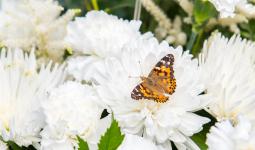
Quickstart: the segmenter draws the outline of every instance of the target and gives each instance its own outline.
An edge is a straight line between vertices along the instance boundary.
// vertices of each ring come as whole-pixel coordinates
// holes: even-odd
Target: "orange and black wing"
[[[154,101],[162,103],[167,101],[168,99],[168,97],[163,94],[165,93],[158,92],[160,91],[150,89],[148,86],[146,86],[145,82],[142,82],[142,83],[136,86],[131,93],[131,98],[135,99],[136,100],[145,99],[154,100]]]
[[[168,101],[168,97],[164,95],[166,94],[164,93],[173,94],[176,88],[176,80],[174,76],[173,63],[174,65],[174,56],[171,54],[167,54],[169,55],[164,56],[155,66],[152,70],[147,78],[140,84],[135,87],[131,93],[131,97],[136,100],[144,99],[148,99],[153,100],[157,102],[161,102],[162,103]],[[153,83],[152,83],[148,81],[153,81]]]
[[[173,67],[174,63],[174,56],[171,54],[169,54],[165,56],[158,62],[150,73],[148,77],[149,78],[153,79],[156,83],[164,89],[165,93],[172,94],[173,94],[176,88],[176,80],[174,76],[174,71]]]

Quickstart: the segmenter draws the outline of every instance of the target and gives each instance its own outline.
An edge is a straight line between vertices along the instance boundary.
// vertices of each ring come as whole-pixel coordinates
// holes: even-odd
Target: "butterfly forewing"
[[[172,54],[168,54],[159,61],[150,73],[148,77],[149,78],[151,78],[155,80],[157,84],[158,84],[164,89],[165,93],[172,94],[174,93],[176,86],[176,80],[174,77],[174,71],[173,67],[174,61],[174,57]]]
[[[169,99],[168,98],[165,94],[165,93],[169,94],[173,94],[175,90],[176,86],[176,80],[174,77],[173,62],[174,64],[174,57],[172,54],[168,54],[159,61],[152,70],[148,76],[148,77],[143,79],[142,83],[141,83],[135,87],[131,94],[131,97],[136,100],[143,99],[149,99],[153,100],[157,102],[165,102]]]

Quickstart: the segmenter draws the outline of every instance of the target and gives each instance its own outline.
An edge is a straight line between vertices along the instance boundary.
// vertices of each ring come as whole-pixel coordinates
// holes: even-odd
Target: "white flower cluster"
[[[201,117],[193,112],[205,109],[215,117],[219,122],[228,121],[234,129],[239,116],[243,116],[248,118],[249,122],[253,122],[254,114],[253,107],[255,102],[253,81],[254,69],[254,44],[248,41],[242,40],[239,36],[234,36],[230,39],[225,38],[217,34],[204,44],[204,48],[199,60],[193,59],[191,55],[187,52],[183,52],[181,46],[175,49],[171,47],[165,42],[160,43],[149,33],[141,34],[136,30],[130,34],[129,30],[120,33],[124,40],[129,42],[119,42],[115,35],[120,27],[111,28],[109,27],[115,24],[116,19],[102,12],[90,12],[82,20],[77,20],[70,24],[71,27],[76,23],[76,28],[68,28],[68,35],[66,39],[71,43],[78,56],[73,57],[69,61],[69,73],[78,80],[93,80],[96,90],[103,102],[109,106],[108,110],[114,114],[121,127],[123,132],[128,135],[138,135],[155,143],[158,149],[170,149],[172,141],[178,149],[199,149],[189,137],[202,130],[202,125],[208,122],[208,118]],[[177,86],[174,93],[169,97],[169,101],[162,103],[156,103],[145,98],[135,102],[130,95],[133,89],[143,81],[138,77],[147,77],[155,65],[161,58],[170,53],[175,57],[173,68]],[[87,26],[91,16],[97,16],[97,23],[101,22],[97,30],[92,33],[80,27]],[[104,29],[113,34],[109,34],[104,40],[100,38],[91,38],[87,41],[87,34],[89,33],[94,36],[99,36],[98,30],[105,33]],[[119,22],[124,30],[128,22],[120,19]],[[76,43],[71,40],[69,36],[73,37],[75,30],[76,36]],[[97,52],[104,44],[104,48],[101,52],[108,51],[104,54]],[[90,45],[90,47],[84,46],[78,50],[79,44]],[[113,39],[115,39],[114,45],[108,45]],[[113,20],[111,24],[104,23],[111,19]],[[238,145],[239,140],[230,142]],[[92,47],[91,43],[101,43]],[[210,142],[208,142],[209,149],[211,147]],[[132,24],[128,28],[133,29]],[[126,38],[131,35],[134,38]],[[84,39],[82,43],[77,41]],[[86,55],[89,50],[90,56]],[[116,52],[116,47],[120,49]],[[103,45],[101,41],[105,42]]]
[[[150,32],[142,34],[139,30],[141,22],[124,20],[101,11],[90,11],[83,17],[78,17],[73,21],[69,21],[75,13],[71,12],[59,17],[62,8],[53,0],[2,0],[0,15],[0,39],[5,48],[1,48],[0,63],[0,150],[8,150],[8,141],[13,141],[19,146],[32,146],[39,150],[73,150],[79,148],[78,137],[87,142],[91,150],[97,149],[100,138],[109,126],[114,115],[125,137],[117,150],[171,150],[173,146],[180,150],[188,149],[199,150],[199,146],[190,138],[195,134],[203,130],[203,125],[211,122],[209,118],[199,115],[198,111],[205,110],[213,116],[218,122],[208,132],[206,143],[210,150],[232,150],[255,149],[255,81],[254,76],[255,46],[251,41],[242,40],[238,35],[228,39],[217,33],[205,42],[198,60],[181,47],[173,48],[165,41],[160,43]],[[36,54],[42,50],[50,50],[59,54],[58,50],[62,51],[64,48],[59,45],[73,49],[73,55],[67,59],[62,65],[53,64],[51,60],[46,64],[37,65],[41,58],[36,58]],[[103,118],[102,113],[105,109],[111,114]],[[53,59],[49,54],[46,59]],[[160,103],[161,98],[167,98]]]
[[[255,130],[251,123],[247,120],[245,118],[239,117],[237,122],[233,127],[233,124],[229,121],[228,120],[220,122],[215,125],[215,127],[212,127],[209,136],[208,134],[207,145],[209,146],[209,150],[219,150],[217,149],[224,150],[253,150],[255,147]]]
[[[214,7],[218,13],[218,15],[213,17],[209,18],[209,20],[205,27],[207,29],[205,30],[210,30],[217,26],[218,25],[222,27],[228,27],[230,31],[236,33],[240,33],[240,27],[239,25],[243,23],[247,23],[255,18],[255,8],[254,1],[252,0],[203,0],[199,1],[203,3],[207,3],[207,1]],[[178,0],[179,4],[186,13],[187,13],[188,17],[184,18],[183,18],[185,23],[190,24],[194,23],[192,20],[193,15],[194,11],[194,2],[190,0]],[[198,9],[200,9],[199,6]]]
[[[241,14],[246,16],[247,17],[255,17],[255,6],[252,4],[247,1],[249,0],[209,0],[215,7],[220,13],[220,16],[223,18],[229,17],[233,17],[237,14]]]
[[[39,58],[40,56],[42,62],[48,61],[50,59],[56,61],[61,61],[63,56],[66,45],[63,39],[66,34],[66,26],[69,21],[74,17],[75,11],[71,10],[67,11],[68,12],[61,16],[60,15],[63,9],[56,1],[50,0],[0,0],[0,20],[1,18],[0,27],[0,40],[1,46],[5,46],[11,48],[21,48],[26,51],[30,51],[32,48],[36,49],[36,53]]]
[[[1,71],[0,80],[0,91],[1,95],[0,102],[1,100],[0,111],[1,109],[0,118],[0,125],[1,135],[4,140],[7,141],[11,140],[16,142],[18,145],[22,145],[27,146],[39,142],[40,138],[39,134],[44,125],[44,116],[41,110],[40,103],[42,101],[46,98],[46,92],[50,90],[55,87],[62,82],[64,73],[63,72],[63,66],[58,67],[56,64],[54,67],[51,63],[46,66],[42,66],[38,73],[37,71],[36,60],[33,52],[29,55],[23,53],[20,49],[8,50],[2,49],[1,53],[0,64],[0,73]]]

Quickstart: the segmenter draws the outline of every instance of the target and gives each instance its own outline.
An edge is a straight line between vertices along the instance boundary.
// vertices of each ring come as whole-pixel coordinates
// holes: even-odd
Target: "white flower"
[[[237,14],[236,13],[244,14],[242,15],[249,17],[254,17],[255,7],[246,0],[209,0],[215,7],[220,14],[221,19],[222,18],[233,17]]]
[[[234,36],[229,39],[223,37],[219,34],[215,34],[209,41],[205,42],[204,47],[202,53],[200,57],[201,77],[206,87],[206,93],[212,95],[212,100],[209,106],[208,110],[213,116],[219,120],[225,119],[229,119],[235,121],[240,113],[249,119],[254,122],[255,120],[255,97],[254,74],[255,76],[254,67],[255,45],[250,41],[243,40],[238,36]]]
[[[207,136],[207,140],[206,142],[209,148],[209,150],[254,150],[255,148],[255,130],[250,121],[242,117],[238,117],[238,123],[234,125],[228,120],[217,123],[215,126],[211,127],[210,132]]]
[[[43,65],[38,73],[37,71],[36,60],[33,52],[29,55],[25,54],[19,49],[6,51],[4,48],[1,52],[0,65],[0,130],[0,134],[5,141],[11,140],[15,142],[19,145],[27,146],[39,142],[40,138],[39,132],[43,128],[44,124],[44,117],[40,108],[40,101],[46,99],[46,91],[51,89],[57,85],[62,81],[63,77],[63,67],[58,67],[57,65],[52,69],[52,65],[48,64],[45,68]]]
[[[8,150],[8,148],[6,144],[5,142],[4,144],[4,142],[0,140],[0,150]]]
[[[99,131],[99,123],[102,127],[102,121],[100,121],[101,114],[103,109],[101,107],[98,103],[98,98],[95,92],[91,86],[85,85],[75,82],[69,81],[55,89],[51,90],[48,100],[44,101],[43,106],[47,124],[46,127],[42,133],[43,138],[41,143],[44,150],[57,149],[63,149],[64,146],[67,150],[73,147],[77,147],[77,143],[76,136],[80,136],[82,138],[86,140],[91,144],[97,144],[99,137],[94,138],[95,134]]]
[[[105,62],[105,73],[100,72],[95,77],[99,84],[97,90],[103,100],[109,105],[113,112],[115,117],[125,133],[142,135],[147,138],[154,140],[158,143],[165,146],[170,144],[169,140],[173,141],[177,147],[182,148],[187,146],[196,148],[188,137],[202,130],[202,125],[208,122],[209,119],[199,116],[194,113],[193,112],[203,108],[204,102],[202,100],[203,96],[198,96],[203,90],[202,85],[198,81],[198,64],[196,59],[192,60],[192,55],[190,55],[188,51],[184,52],[180,47],[176,49],[170,48],[166,42],[159,44],[155,38],[149,38],[151,39],[133,41],[122,50],[121,58],[108,58]],[[174,93],[170,95],[169,100],[165,103],[158,103],[146,99],[137,101],[131,98],[131,92],[141,81],[140,76],[144,76],[147,77],[149,73],[160,59],[167,54],[173,54],[175,59],[174,66],[174,75],[177,81],[177,87]]]
[[[116,16],[110,15],[102,11],[89,11],[85,17],[76,17],[74,21],[69,23],[68,28],[68,35],[66,39],[70,44],[71,47],[76,51],[80,52],[84,54],[89,54],[96,55],[100,57],[105,57],[109,55],[112,56],[112,53],[116,53],[128,42],[133,38],[140,35],[139,29],[141,22],[139,21],[129,21],[120,19]]]
[[[234,11],[235,12],[236,5],[237,5],[243,0],[209,0],[215,7],[217,10],[218,11],[220,12],[220,16],[223,18],[229,17],[233,17],[235,15]]]
[[[165,149],[159,146],[156,146],[153,142],[149,140],[136,135],[128,134],[126,134],[124,139],[122,143],[118,148],[118,150],[163,150]]]
[[[51,0],[1,0],[0,19],[0,40],[2,45],[12,48],[22,48],[23,50],[30,51],[32,47],[37,48],[36,54],[43,59],[52,59],[56,61],[61,60],[64,53],[64,50],[66,47],[64,40],[63,40],[66,34],[66,26],[68,22],[72,19],[74,15],[74,11],[69,11],[64,15],[60,16],[60,14],[63,9],[62,7],[58,5],[57,1]]]
[[[252,3],[248,3],[247,0],[242,0],[237,7],[237,11],[241,14],[247,17],[248,18],[254,18],[255,16],[255,7]]]
[[[97,68],[97,66],[101,64],[104,58],[115,56],[119,56],[120,51],[124,45],[129,44],[132,39],[136,39],[140,37],[139,29],[141,22],[139,21],[129,21],[117,18],[116,16],[109,15],[102,11],[92,11],[87,13],[86,17],[77,17],[74,22],[69,23],[68,28],[68,33],[66,39],[70,46],[76,53],[80,53],[84,55],[90,55],[90,57],[81,57],[75,58],[70,60],[68,69],[70,74],[74,75],[75,78],[81,80],[85,79],[86,80],[93,76],[93,73],[91,73],[91,69],[93,70]]]

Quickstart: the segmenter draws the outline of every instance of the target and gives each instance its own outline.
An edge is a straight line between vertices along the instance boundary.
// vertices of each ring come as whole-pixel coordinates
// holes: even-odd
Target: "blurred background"
[[[204,41],[206,39],[214,32],[219,32],[228,37],[234,34],[239,34],[243,37],[255,41],[255,20],[252,18],[245,18],[245,16],[239,15],[233,18],[222,19],[218,17],[219,15],[215,8],[209,1],[203,0],[139,0],[142,1],[140,20],[142,21],[141,32],[146,32],[151,31],[159,41],[166,40],[170,45],[175,46],[181,45],[186,49],[190,50],[193,55],[197,56],[201,49]],[[58,0],[62,6],[67,9],[80,9],[81,11],[80,16],[84,16],[89,10],[103,10],[110,14],[129,20],[134,18],[134,13],[136,0]]]
[[[63,7],[70,9],[70,8],[74,9],[78,8],[82,10],[82,13],[79,15],[84,15],[88,11],[96,9],[97,10],[103,10],[110,14],[112,14],[118,16],[118,17],[130,20],[133,19],[136,0],[59,0],[59,1]],[[182,16],[187,16],[187,14],[182,9],[179,5],[177,1],[173,0],[153,0],[154,3],[159,6],[162,11],[171,19],[175,19],[173,18],[178,14]],[[140,21],[141,19],[143,23],[141,28],[141,32],[154,31],[158,24],[156,20],[142,7]]]

